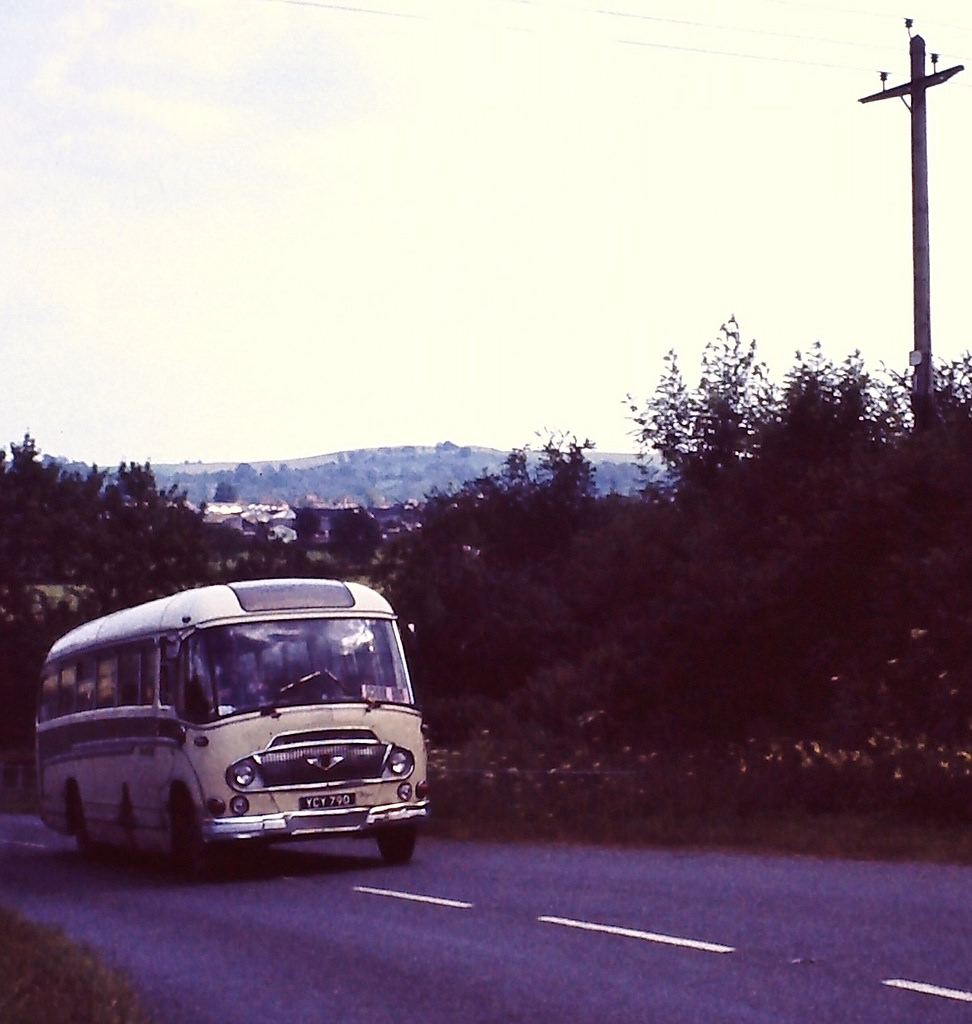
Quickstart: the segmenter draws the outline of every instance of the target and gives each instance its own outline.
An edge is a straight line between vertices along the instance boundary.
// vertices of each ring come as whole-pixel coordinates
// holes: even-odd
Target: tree
[[[233,483],[226,479],[222,479],[217,482],[213,497],[213,502],[224,503],[232,503],[238,501],[238,489]]]
[[[91,547],[97,556],[88,581],[94,592],[102,612],[113,610],[169,593],[208,580],[208,556],[200,514],[188,506],[182,493],[173,488],[159,493],[150,465],[123,464],[108,480],[102,492],[97,520],[91,539]]]
[[[334,555],[359,565],[366,565],[374,556],[381,542],[381,528],[374,516],[365,509],[356,507],[337,510],[332,514],[329,547]]]
[[[469,718],[455,709],[480,700],[504,700],[546,662],[575,643],[558,585],[567,550],[588,521],[594,502],[594,470],[584,454],[592,445],[569,437],[550,437],[536,459],[525,448],[510,453],[501,472],[481,476],[454,490],[429,496],[422,515],[422,529],[402,536],[385,551],[380,568],[382,582],[402,618],[416,626],[417,646],[412,655],[413,669],[434,717],[446,734]]]
[[[777,405],[777,396],[764,363],[756,360],[756,340],[744,345],[735,317],[720,327],[721,337],[709,343],[703,353],[701,377],[697,388],[691,392],[686,389],[674,350],[667,354],[663,376],[653,396],[640,412],[635,404],[630,405],[644,461],[649,451],[657,451],[666,462],[676,486],[707,486],[728,466],[753,456],[757,450],[761,427]]]
[[[65,471],[55,462],[43,459],[34,439],[27,435],[21,445],[11,445],[11,459],[0,450],[0,689],[6,713],[0,719],[0,746],[29,742],[35,684],[45,652],[55,638],[80,620],[205,581],[209,570],[200,517],[174,489],[159,493],[150,465],[124,464],[112,476],[93,467],[86,475]]]

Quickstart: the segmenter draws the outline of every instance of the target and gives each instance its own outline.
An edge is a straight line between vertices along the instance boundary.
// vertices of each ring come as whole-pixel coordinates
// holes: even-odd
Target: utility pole
[[[914,369],[912,383],[912,407],[916,431],[926,430],[936,422],[931,351],[927,143],[926,92],[931,87],[943,83],[965,68],[961,65],[937,72],[938,54],[932,54],[933,73],[926,76],[924,39],[918,34],[910,38],[910,67],[911,79],[908,83],[861,98],[858,102],[867,103],[900,96],[907,107],[906,95],[910,97],[912,179],[913,258],[914,262],[914,344],[909,363]],[[888,72],[880,72],[882,84],[887,81]],[[906,27],[910,33],[913,23],[911,19],[906,19]]]

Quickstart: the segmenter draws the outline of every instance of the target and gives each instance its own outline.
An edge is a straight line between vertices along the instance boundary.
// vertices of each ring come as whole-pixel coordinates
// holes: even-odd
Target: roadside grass
[[[70,942],[60,929],[29,922],[10,910],[0,908],[0,1020],[5,1024],[147,1024],[148,1018],[142,1013],[129,983],[123,976],[102,966],[94,953],[88,947]]]
[[[434,834],[458,838],[546,841],[699,848],[866,859],[972,864],[972,756],[969,751],[925,743],[904,744],[889,737],[877,737],[862,750],[845,750],[812,742],[776,741],[717,751],[632,756],[629,751],[609,760],[584,752],[543,765],[539,752],[513,759],[493,747],[487,735],[460,751],[432,750],[430,771]]]
[[[147,1024],[149,1019],[141,1010],[126,977],[103,966],[93,951],[68,939],[59,929],[28,922],[11,910],[0,907],[0,1024]],[[0,792],[0,813],[37,814],[36,792],[32,789],[2,788]]]

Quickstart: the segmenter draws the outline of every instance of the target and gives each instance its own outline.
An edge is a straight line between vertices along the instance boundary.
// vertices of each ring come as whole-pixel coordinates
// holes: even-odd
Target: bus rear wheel
[[[199,817],[191,800],[185,792],[177,791],[172,795],[170,810],[170,842],[173,867],[179,876],[190,881],[199,881],[207,877],[209,866],[209,854],[203,839]]]
[[[388,829],[377,834],[376,839],[379,851],[385,863],[395,865],[408,863],[411,859],[416,845],[417,831],[413,828],[403,828]]]

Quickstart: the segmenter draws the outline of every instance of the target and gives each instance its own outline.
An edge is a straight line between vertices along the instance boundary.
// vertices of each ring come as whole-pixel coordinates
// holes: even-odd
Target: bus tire
[[[176,873],[181,877],[190,881],[204,880],[208,876],[209,862],[208,850],[203,840],[199,817],[189,796],[183,790],[175,790],[170,799],[170,842],[172,863]]]
[[[417,830],[408,826],[398,828],[391,828],[377,833],[376,840],[380,854],[386,864],[394,865],[407,864],[411,859],[415,848],[417,836]]]
[[[72,779],[68,784],[66,796],[66,809],[68,828],[69,832],[74,836],[77,849],[80,855],[84,857],[91,857],[95,851],[95,847],[90,838],[80,794],[76,783]]]

